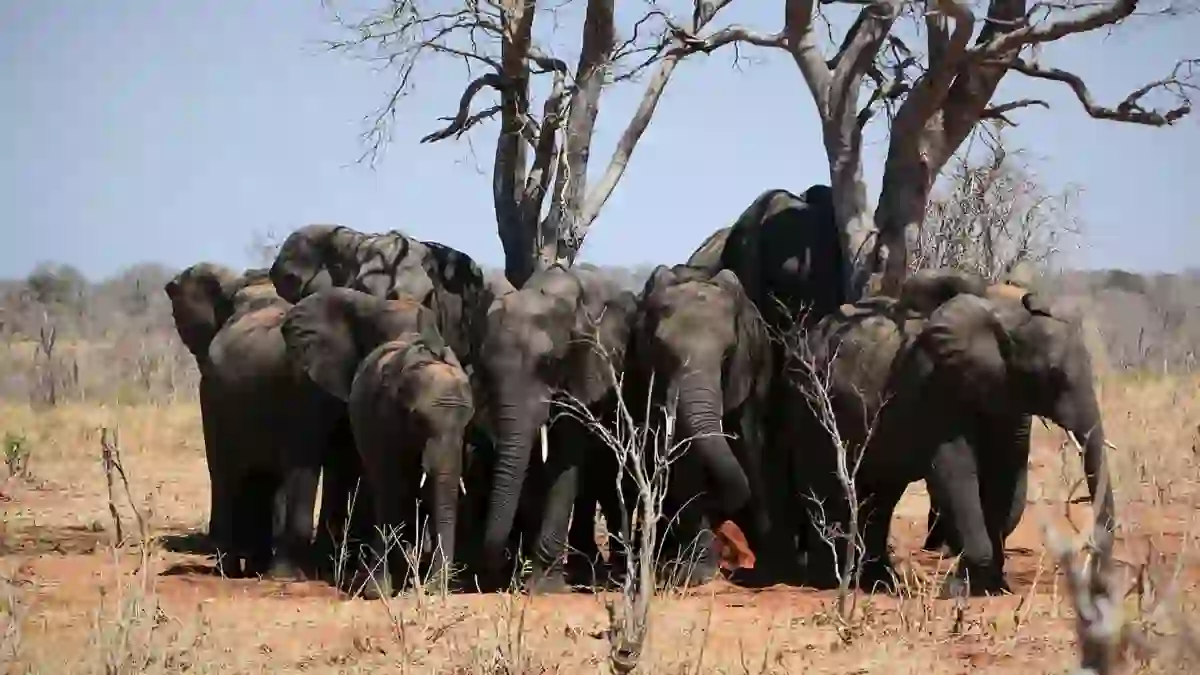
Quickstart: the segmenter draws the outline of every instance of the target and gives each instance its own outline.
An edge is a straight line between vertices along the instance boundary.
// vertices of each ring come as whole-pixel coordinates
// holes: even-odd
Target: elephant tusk
[[[544,464],[548,459],[548,434],[547,425],[544,424],[540,426],[540,436],[542,457]]]
[[[423,470],[421,477],[419,485],[419,489],[422,489],[426,481],[427,476],[427,472]]]
[[[459,483],[460,490],[463,495],[466,495],[467,493],[464,480],[460,477],[458,481]]]

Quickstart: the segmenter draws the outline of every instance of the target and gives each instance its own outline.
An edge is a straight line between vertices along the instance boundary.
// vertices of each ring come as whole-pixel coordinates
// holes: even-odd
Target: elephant
[[[823,500],[826,520],[846,523],[849,514],[834,469],[838,453],[829,433],[807,403],[822,381],[850,464],[861,461],[855,479],[864,551],[862,582],[890,586],[894,579],[886,546],[893,509],[909,483],[925,479],[954,516],[953,530],[963,550],[950,590],[960,592],[966,579],[973,594],[1005,591],[1002,542],[1022,466],[1028,463],[1028,436],[1016,432],[1030,413],[1048,418],[1084,440],[1083,465],[1095,507],[1097,541],[1102,551],[1110,551],[1114,513],[1111,484],[1099,482],[1106,471],[1105,440],[1089,354],[1079,325],[1049,307],[1038,294],[1026,291],[1019,299],[962,294],[951,297],[926,317],[905,310],[892,298],[867,298],[823,319],[803,340],[808,349],[785,364],[791,398],[780,439],[793,447],[798,492]],[[808,527],[809,572],[831,574],[834,564],[815,524]]]
[[[691,566],[678,565],[670,573],[672,584],[697,586],[714,578],[719,571],[711,540],[712,528],[732,519],[747,535],[751,547],[767,568],[780,558],[771,534],[771,506],[762,499],[773,491],[766,489],[764,468],[762,425],[772,372],[772,344],[758,309],[745,293],[737,275],[729,269],[712,274],[700,267],[658,265],[647,280],[630,330],[624,398],[641,425],[648,401],[678,413],[676,438],[690,439],[686,449],[672,466],[667,497],[668,516],[679,520],[673,529],[677,546],[697,542],[699,555]],[[775,496],[784,492],[773,485]]]
[[[534,593],[568,591],[561,560],[570,521],[570,543],[587,557],[596,547],[592,532],[592,516],[598,499],[613,530],[621,511],[615,503],[617,470],[615,453],[584,425],[564,414],[551,418],[552,402],[566,395],[601,419],[615,407],[615,374],[623,372],[629,321],[636,306],[634,294],[621,289],[594,266],[582,264],[568,268],[557,264],[534,274],[521,289],[503,296],[487,315],[487,327],[477,362],[478,391],[495,447],[495,463],[483,537],[482,556],[496,573],[519,511],[528,515],[522,528],[531,536],[533,574],[527,588]],[[540,460],[532,456],[536,432],[550,421],[548,428]],[[533,484],[525,485],[527,471]]]
[[[736,274],[745,291],[772,329],[787,330],[800,311],[805,311],[804,320],[809,324],[834,311],[845,301],[849,270],[836,224],[831,189],[823,185],[812,185],[800,196],[782,189],[767,190],[756,197],[731,226],[714,232],[689,258],[687,265],[705,269],[711,274],[727,268]]]
[[[312,224],[297,229],[285,239],[270,269],[270,277],[281,297],[294,303],[319,290],[343,286],[381,298],[410,295],[435,313],[438,332],[474,381],[474,360],[488,312],[498,298],[514,290],[503,276],[488,278],[468,254],[435,242],[421,241],[397,231],[369,235],[341,225]],[[486,505],[473,500],[487,494],[494,455],[485,426],[478,413],[467,434],[473,451],[468,456],[467,476],[468,498],[460,518],[465,530],[473,529],[472,523],[482,518]],[[460,538],[460,550],[469,567],[477,567],[479,553],[472,537]],[[336,536],[320,539],[322,547],[338,540]],[[365,526],[353,522],[350,529],[361,534]]]
[[[1028,290],[1013,283],[990,283],[980,275],[949,268],[920,269],[907,277],[898,296],[899,309],[927,316],[955,295],[967,294],[994,299],[1005,299],[1019,301]],[[925,550],[937,550],[947,545],[956,553],[962,549],[950,525],[953,521],[944,496],[937,494],[937,486],[933,486],[927,520],[927,536],[923,544]],[[1005,539],[1017,528],[1024,512],[1028,490],[1028,464],[1018,466],[1013,500],[1002,532]],[[1032,424],[1032,415],[1024,414],[1016,429],[1003,430],[1018,436],[1002,441],[1023,445],[1028,453]]]
[[[220,552],[223,568],[234,573],[265,574],[278,578],[303,578],[307,569],[319,472],[338,465],[338,449],[346,444],[345,430],[326,423],[319,411],[331,401],[312,384],[296,377],[289,363],[280,327],[291,305],[276,294],[264,270],[247,270],[242,276],[218,265],[202,261],[183,270],[165,285],[179,336],[195,357],[200,374],[199,391],[205,447],[211,487],[209,536]]]
[[[285,239],[270,269],[270,277],[281,297],[295,304],[307,295],[329,287],[347,287],[382,298],[405,293],[434,311],[442,338],[464,364],[471,363],[475,344],[473,325],[482,322],[488,308],[497,293],[473,259],[465,253],[436,242],[418,240],[398,231],[376,234],[362,233],[345,226],[314,224],[298,228]]]
[[[374,509],[377,560],[371,561],[364,597],[376,598],[393,594],[388,534],[391,529],[404,526],[403,539],[421,550],[412,537],[419,524],[412,518],[418,496],[432,525],[432,578],[447,582],[455,551],[459,486],[462,475],[464,433],[475,411],[468,378],[453,352],[440,337],[433,312],[405,295],[389,301],[353,289],[333,287],[308,296],[294,306],[281,326],[291,360],[314,382],[347,405],[353,433]]]

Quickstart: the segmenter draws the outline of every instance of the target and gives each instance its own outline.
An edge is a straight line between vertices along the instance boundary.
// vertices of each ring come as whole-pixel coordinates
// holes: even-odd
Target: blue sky
[[[466,139],[422,146],[416,141],[452,112],[466,77],[458,64],[436,61],[419,73],[418,88],[403,105],[393,144],[376,170],[357,163],[364,117],[380,103],[389,81],[364,64],[322,51],[319,39],[338,36],[319,0],[245,0],[217,3],[116,0],[96,4],[59,0],[10,0],[0,4],[0,127],[5,137],[0,155],[0,277],[23,275],[42,259],[68,262],[94,278],[147,259],[181,267],[202,259],[247,265],[247,245],[255,231],[283,233],[308,222],[337,222],[371,232],[395,228],[461,248],[488,265],[501,264],[490,197],[490,156],[496,128],[488,127]],[[734,70],[731,52],[693,58],[677,71],[623,181],[589,235],[583,258],[603,264],[678,263],[711,231],[728,223],[758,193],[773,186],[798,190],[828,179],[815,113],[794,65],[786,55],[754,50],[755,63]],[[1064,87],[1010,77],[1001,90],[1009,97],[1040,96],[1052,102],[1052,110],[1020,113],[1012,138],[1040,158],[1036,167],[1050,186],[1080,185],[1087,238],[1077,264],[1142,270],[1196,267],[1200,219],[1195,195],[1200,131],[1196,118],[1163,130],[1089,120]],[[1086,76],[1099,102],[1114,103],[1132,88],[1166,73],[1177,59],[1190,54],[1200,22],[1190,18],[1136,26],[1110,37],[1088,36],[1048,49],[1043,59]],[[592,163],[604,162],[641,95],[641,84],[605,94]],[[741,0],[724,19],[774,30],[780,13],[778,0]],[[883,147],[876,132],[866,163],[873,197],[877,190]]]

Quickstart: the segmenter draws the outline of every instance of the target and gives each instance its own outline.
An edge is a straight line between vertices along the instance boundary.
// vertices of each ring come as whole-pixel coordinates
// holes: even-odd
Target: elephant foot
[[[1009,595],[1013,593],[1002,572],[993,566],[959,566],[961,567],[945,579],[940,595],[943,599],[969,597],[983,597]]]
[[[302,567],[295,563],[289,560],[283,560],[277,559],[270,566],[265,575],[267,579],[278,581],[301,582],[308,580],[308,575]]]
[[[362,599],[370,601],[390,598],[395,595],[395,591],[389,579],[376,576],[366,576],[359,595]]]
[[[561,564],[547,564],[535,562],[531,574],[525,584],[525,590],[530,595],[571,593],[574,589],[567,582],[564,570]]]
[[[684,589],[692,589],[701,587],[715,581],[720,575],[719,565],[714,561],[700,561],[693,564],[682,563],[673,565],[673,569],[668,577],[668,584],[673,587]]]
[[[864,563],[858,583],[858,589],[871,593],[894,593],[897,589],[897,576],[890,562],[886,558],[882,560],[870,560]]]

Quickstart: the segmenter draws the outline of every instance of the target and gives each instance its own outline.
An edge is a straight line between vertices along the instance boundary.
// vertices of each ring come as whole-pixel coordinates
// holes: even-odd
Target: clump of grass
[[[7,432],[3,440],[3,453],[5,465],[8,471],[9,477],[16,477],[23,478],[28,476],[29,461],[32,454],[32,447],[26,436],[13,432]]]

